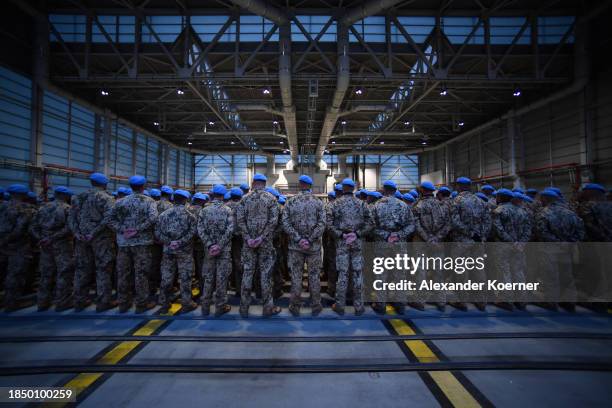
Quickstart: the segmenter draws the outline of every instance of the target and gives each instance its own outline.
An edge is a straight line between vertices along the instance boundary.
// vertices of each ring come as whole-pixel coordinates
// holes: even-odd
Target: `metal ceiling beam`
[[[266,1],[260,0],[229,0],[234,4],[252,13],[263,17],[271,21],[280,26],[289,22],[289,19],[285,13],[281,10],[273,6]]]

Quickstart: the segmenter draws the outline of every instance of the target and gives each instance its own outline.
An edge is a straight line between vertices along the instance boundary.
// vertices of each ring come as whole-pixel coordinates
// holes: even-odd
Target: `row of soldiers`
[[[417,190],[402,196],[393,181],[384,181],[383,192],[354,192],[356,182],[347,178],[330,194],[327,206],[311,192],[312,179],[304,174],[299,180],[300,192],[286,200],[272,188],[266,188],[266,177],[260,174],[254,176],[250,193],[215,185],[209,195],[196,192],[190,205],[190,192],[163,187],[145,192],[146,178],[134,175],[129,181],[131,191],[118,195],[116,202],[106,190],[108,178],[96,172],[89,177],[93,188],[76,196],[66,187],[55,188],[55,200],[37,209],[28,200],[27,187],[19,185],[10,186],[11,201],[0,204],[0,251],[6,264],[5,310],[15,310],[25,285],[25,267],[32,257],[31,236],[40,247],[38,308],[45,311],[54,301],[58,310],[82,310],[89,305],[90,277],[95,270],[96,310],[100,312],[119,306],[120,312],[127,312],[135,299],[137,313],[156,306],[149,295],[159,286],[161,313],[168,310],[176,274],[179,282],[182,311],[190,311],[198,306],[192,299],[192,278],[194,267],[201,280],[201,306],[203,315],[209,315],[214,291],[215,315],[230,311],[227,296],[228,279],[233,271],[240,298],[240,315],[248,316],[254,279],[258,279],[265,317],[279,313],[281,309],[273,304],[273,276],[278,248],[273,240],[282,232],[287,238],[287,262],[291,280],[290,313],[300,315],[302,278],[306,265],[312,313],[317,316],[322,310],[320,288],[323,250],[325,256],[328,281],[335,299],[332,309],[342,315],[351,291],[356,315],[364,312],[363,285],[363,242],[367,240],[390,243],[412,241],[432,243],[443,242],[523,242],[534,240],[550,242],[607,241],[611,239],[612,211],[602,186],[590,183],[583,188],[581,202],[576,207],[580,218],[555,188],[544,189],[537,200],[527,192],[482,187],[482,193],[472,194],[472,180],[461,176],[456,182],[457,192],[425,182]],[[117,301],[112,298],[112,280],[116,256]],[[513,267],[507,266],[503,278],[510,282],[523,279],[512,275]],[[384,312],[384,304],[374,302],[375,311]],[[161,265],[161,276],[155,275],[156,265]]]

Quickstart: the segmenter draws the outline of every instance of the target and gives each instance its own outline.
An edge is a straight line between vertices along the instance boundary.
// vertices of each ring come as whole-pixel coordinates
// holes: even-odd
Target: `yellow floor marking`
[[[96,364],[102,364],[113,365],[118,363],[126,357],[131,352],[143,342],[141,341],[125,341],[118,344],[96,361]],[[65,388],[70,388],[76,393],[77,397],[86,389],[96,382],[104,373],[80,373],[64,385]],[[150,336],[166,321],[160,319],[153,319],[135,331],[132,336]],[[173,303],[166,315],[174,315],[181,309],[181,304]],[[44,406],[61,407],[67,405],[63,403],[51,403]]]
[[[450,371],[428,371],[428,373],[436,383],[454,407],[480,407],[481,405],[476,400],[465,388]],[[440,362],[439,358],[423,340],[405,340],[404,343],[421,363],[425,363]],[[390,323],[398,335],[408,336],[417,334],[405,321],[399,319],[389,319]],[[387,314],[396,315],[395,311],[391,306],[387,306]]]

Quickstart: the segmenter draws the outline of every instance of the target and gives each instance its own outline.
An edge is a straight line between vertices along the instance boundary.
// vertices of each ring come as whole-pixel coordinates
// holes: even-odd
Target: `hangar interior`
[[[603,0],[365,0],[12,0],[3,2],[0,27],[0,186],[23,182],[42,198],[50,196],[54,186],[65,185],[79,193],[89,187],[88,175],[95,171],[108,174],[113,192],[134,174],[144,175],[152,187],[166,184],[191,191],[206,191],[214,184],[239,185],[261,172],[283,194],[295,193],[300,173],[314,177],[314,192],[324,194],[345,177],[353,177],[362,188],[380,189],[384,180],[393,180],[404,193],[426,180],[449,186],[460,175],[498,187],[558,187],[569,196],[587,181],[612,185],[612,105],[610,3]],[[609,406],[612,316],[579,309],[577,313],[547,312],[529,305],[526,312],[417,312],[403,318],[375,316],[339,319],[328,309],[318,318],[294,319],[285,311],[275,319],[243,321],[236,314],[217,320],[188,315],[175,317],[176,303],[169,316],[104,313],[36,313],[35,307],[2,316],[0,379],[1,386],[70,386],[78,391],[81,406],[288,406],[399,406],[407,402],[421,406]]]

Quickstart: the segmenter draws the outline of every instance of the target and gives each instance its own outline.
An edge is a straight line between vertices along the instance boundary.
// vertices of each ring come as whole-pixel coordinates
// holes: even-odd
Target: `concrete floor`
[[[441,404],[419,372],[370,372],[369,373],[279,374],[118,373],[106,376],[89,390],[79,405],[84,407],[169,406],[242,407],[247,406],[292,407],[437,406]],[[278,361],[288,364],[363,361],[407,362],[400,342],[250,343],[151,342],[145,344],[120,364],[197,364],[199,359],[233,359]],[[497,406],[609,406],[612,395],[612,373],[573,371],[471,371],[462,374],[488,401]],[[242,320],[234,311],[222,319],[201,319],[198,311],[175,317],[160,331],[159,336],[320,336],[389,335],[389,330],[377,316],[370,312],[363,318],[340,320],[328,309],[317,320],[305,313],[302,319],[291,318],[285,310],[278,318],[261,319],[255,309],[251,320]],[[532,306],[528,312],[506,312],[490,306],[486,314],[474,311],[462,312],[450,309],[442,315],[429,306],[425,312],[411,311],[405,317],[417,331],[424,333],[562,332],[612,333],[612,315],[599,315],[582,309],[574,315],[563,312],[547,312]],[[443,360],[458,361],[532,360],[545,361],[612,361],[612,341],[584,339],[481,339],[477,340],[438,340],[430,342]],[[31,308],[9,315],[0,313],[0,337],[18,337],[56,335],[125,335],[142,323],[142,317],[132,314],[118,315],[116,310],[98,316],[90,309],[78,315],[71,312],[57,313],[52,312],[38,313]],[[0,367],[61,364],[88,364],[114,345],[112,341],[65,342],[17,343],[0,343]],[[71,373],[23,376],[0,376],[0,386],[59,386],[74,377]]]

